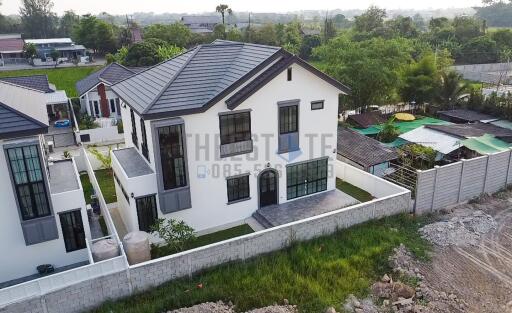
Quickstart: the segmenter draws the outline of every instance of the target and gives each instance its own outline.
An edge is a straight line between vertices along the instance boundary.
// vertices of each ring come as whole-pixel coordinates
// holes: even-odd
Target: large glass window
[[[287,166],[287,200],[327,190],[327,175],[328,167],[327,169],[328,162],[327,158],[318,160]]]
[[[135,119],[134,112],[131,108],[130,110],[131,119],[132,133],[132,141],[135,147],[138,148],[138,140],[136,127],[136,123]]]
[[[178,125],[174,125],[158,128],[158,133],[160,149],[160,154],[164,189],[167,190],[185,186],[187,185],[187,181],[185,167],[185,156],[182,130],[182,124]]]
[[[243,112],[239,113],[220,115],[220,137],[222,145],[227,144],[251,140],[251,125],[250,112]]]
[[[38,146],[32,144],[31,146],[19,147],[7,149],[7,153],[11,169],[16,192],[23,220],[28,220],[51,215],[46,188],[44,182],[44,178],[40,160]]]
[[[141,148],[143,156],[149,161],[149,156],[147,142],[147,138],[145,124],[143,119],[140,119],[141,135],[142,137]]]
[[[293,133],[298,131],[298,105],[291,105],[289,106],[283,106],[279,108],[279,132],[281,135],[284,134]]]
[[[157,213],[157,209],[155,195],[150,195],[152,196],[147,196],[136,199],[137,214],[138,216],[139,230],[149,232],[151,231],[151,227],[155,224],[158,218]]]
[[[227,188],[228,202],[232,202],[241,200],[248,199],[250,194],[249,191],[249,174],[244,176],[237,177],[231,178],[227,178]]]
[[[73,211],[59,214],[63,236],[66,252],[70,252],[86,248],[85,234],[80,210]]]

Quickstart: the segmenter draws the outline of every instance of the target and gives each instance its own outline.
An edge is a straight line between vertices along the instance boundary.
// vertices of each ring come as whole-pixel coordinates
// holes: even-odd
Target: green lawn
[[[351,184],[340,179],[336,178],[336,187],[340,190],[358,200],[361,202],[364,202],[371,201],[374,197],[369,193],[364,190],[357,187]]]
[[[198,237],[186,247],[186,251],[187,250],[199,247],[233,238],[255,232],[247,223],[242,225],[220,231]],[[157,258],[175,253],[177,252],[170,249],[165,246],[155,247],[152,250],[152,257]]]
[[[410,215],[404,214],[355,226],[332,235],[306,242],[294,244],[291,248],[258,257],[248,261],[228,264],[203,272],[192,277],[169,282],[149,291],[115,302],[109,302],[92,312],[107,313],[163,312],[208,301],[233,301],[238,311],[280,303],[285,298],[298,306],[301,312],[322,312],[329,306],[335,306],[337,310],[341,310],[342,304],[348,295],[352,293],[362,297],[367,293],[371,284],[382,275],[389,272],[388,258],[393,248],[403,243],[420,258],[426,258],[429,247],[418,233],[418,229],[425,222]],[[198,284],[202,284],[203,288],[197,288]]]
[[[80,173],[80,178],[83,190],[86,203],[86,204],[90,204],[91,202],[91,197],[94,193],[94,190],[92,185],[89,179],[87,172],[86,173],[85,171]]]
[[[103,195],[105,199],[106,203],[110,203],[117,202],[117,199],[115,190],[114,179],[111,170],[96,170],[95,175]],[[87,172],[81,172],[80,175],[81,182],[84,192],[85,199],[87,204],[91,204],[91,197],[94,193],[93,187],[89,179]]]
[[[56,85],[57,89],[66,91],[68,97],[77,97],[78,95],[75,87],[75,83],[85,77],[96,71],[101,67],[97,66],[88,66],[86,67],[74,67],[60,68],[52,69],[54,68],[20,70],[10,71],[0,71],[0,77],[19,76],[23,76],[41,74],[47,74],[50,82],[51,83]]]

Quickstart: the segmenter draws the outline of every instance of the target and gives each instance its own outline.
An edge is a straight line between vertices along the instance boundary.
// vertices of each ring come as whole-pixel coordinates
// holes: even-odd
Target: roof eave
[[[37,135],[44,134],[48,133],[48,126],[43,127],[34,129],[17,131],[12,132],[0,133],[0,139],[11,139],[24,137]]]

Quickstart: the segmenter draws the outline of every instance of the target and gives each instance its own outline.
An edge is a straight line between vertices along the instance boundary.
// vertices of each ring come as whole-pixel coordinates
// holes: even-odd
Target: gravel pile
[[[456,216],[447,221],[438,222],[424,226],[420,230],[422,237],[439,246],[448,246],[452,245],[459,246],[477,245],[482,234],[486,234],[492,230],[497,228],[497,224],[493,217],[479,210],[462,216]]]
[[[221,301],[216,302],[208,302],[200,304],[187,308],[182,308],[177,310],[171,311],[166,312],[168,313],[235,313],[236,311],[231,303],[227,304]],[[245,313],[298,313],[297,307],[290,305],[274,305],[266,307],[255,309]]]

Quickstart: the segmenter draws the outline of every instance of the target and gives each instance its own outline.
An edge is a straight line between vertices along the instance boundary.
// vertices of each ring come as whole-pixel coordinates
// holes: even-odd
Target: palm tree
[[[216,8],[216,12],[220,13],[222,17],[222,23],[225,27],[225,13],[228,13],[230,16],[233,12],[232,10],[228,5],[224,4],[219,4]]]
[[[441,75],[441,85],[437,94],[436,99],[442,108],[453,108],[463,93],[468,91],[469,87],[468,83],[463,81],[462,75],[454,71],[450,71],[448,72],[443,72]]]

